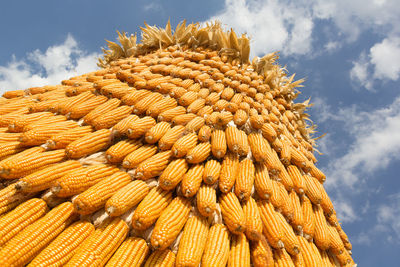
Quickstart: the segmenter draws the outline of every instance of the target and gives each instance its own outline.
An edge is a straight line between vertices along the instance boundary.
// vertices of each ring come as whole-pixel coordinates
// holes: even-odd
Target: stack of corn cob
[[[243,35],[239,39],[233,31],[225,32],[218,23],[201,26],[182,22],[172,34],[170,23],[164,28],[146,26],[143,30],[142,43],[136,44],[136,36],[119,35],[121,46],[111,41],[100,64],[101,70],[64,80],[61,85],[37,87],[7,92],[0,99],[0,175],[2,187],[0,194],[0,266],[243,266],[355,266],[351,256],[351,245],[338,220],[332,204],[323,186],[325,175],[315,166],[313,127],[306,124],[308,103],[293,103],[302,80],[295,81],[276,63],[277,55],[273,53],[249,62],[249,40]]]

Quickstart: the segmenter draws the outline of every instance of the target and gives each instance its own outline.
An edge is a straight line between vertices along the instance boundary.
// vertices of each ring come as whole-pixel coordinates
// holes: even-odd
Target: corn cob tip
[[[107,214],[109,215],[115,212],[116,208],[113,206],[109,206],[106,210]]]
[[[28,185],[28,183],[24,181],[18,181],[15,185],[15,189],[18,191],[23,191]]]
[[[50,188],[50,191],[51,193],[56,195],[57,194],[61,191],[62,187],[58,185],[56,186],[54,186]]]

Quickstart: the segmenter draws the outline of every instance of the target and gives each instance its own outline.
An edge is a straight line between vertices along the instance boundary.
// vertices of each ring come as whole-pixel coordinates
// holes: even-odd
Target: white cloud
[[[385,38],[381,43],[377,43],[370,48],[368,56],[363,51],[358,60],[353,62],[353,67],[350,72],[350,78],[371,91],[373,89],[373,85],[378,80],[382,80],[384,81],[391,80],[395,81],[399,79],[400,75],[400,37],[393,37]]]
[[[263,55],[272,51],[281,50],[285,54],[306,54],[310,52],[311,47],[313,23],[311,14],[309,8],[286,1],[268,0],[252,0],[248,1],[238,0],[226,0],[224,10],[212,17],[208,20],[219,20],[233,28],[239,33],[245,32],[255,39],[252,43],[252,55]]]
[[[48,84],[59,84],[64,79],[88,72],[93,71],[97,68],[96,63],[100,54],[94,53],[88,53],[79,48],[77,41],[69,34],[62,44],[49,47],[45,52],[38,50],[28,53],[26,59],[17,59],[13,56],[11,61],[6,66],[0,66],[0,94],[8,90],[26,89],[27,87],[42,86]]]
[[[347,152],[340,157],[332,159],[326,168],[327,180],[326,184],[331,187],[343,187],[344,185],[352,189],[355,184],[363,183],[372,176],[373,173],[384,168],[393,161],[400,159],[400,97],[398,97],[387,107],[382,109],[362,111],[356,106],[340,109],[336,112],[332,111],[328,105],[323,112],[325,121],[338,121],[342,123],[342,127],[349,135],[353,142],[348,145]],[[324,105],[320,104],[317,108]]]
[[[341,222],[353,222],[357,220],[359,218],[353,208],[350,203],[342,200],[339,201],[335,200],[334,203],[335,210],[337,211],[337,215]]]
[[[387,241],[392,242],[394,241],[399,242],[400,238],[400,193],[393,195],[389,196],[389,198],[386,204],[379,206],[377,214],[377,222],[381,227],[383,231],[390,233],[387,237]]]

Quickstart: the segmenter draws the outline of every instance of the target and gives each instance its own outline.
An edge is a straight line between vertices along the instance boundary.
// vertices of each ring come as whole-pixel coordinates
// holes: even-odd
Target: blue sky
[[[101,53],[100,47],[105,45],[105,39],[116,40],[116,30],[136,33],[145,21],[151,25],[164,25],[170,17],[173,26],[183,19],[193,22],[204,22],[219,18],[227,28],[233,27],[238,33],[248,33],[251,38],[251,56],[260,56],[273,51],[280,51],[280,63],[287,66],[288,71],[306,79],[302,93],[298,99],[302,101],[310,97],[314,105],[309,111],[313,120],[318,126],[318,134],[327,133],[318,143],[320,151],[325,154],[318,156],[318,164],[327,174],[326,186],[345,229],[353,245],[353,257],[360,266],[398,266],[398,254],[400,246],[400,79],[400,6],[396,0],[341,0],[331,1],[313,0],[309,1],[263,0],[241,1],[237,0],[215,1],[116,1],[67,1],[9,1],[3,5],[0,20],[0,94],[5,90],[22,89],[36,85],[55,84],[68,77],[91,71],[96,68],[96,59]]]

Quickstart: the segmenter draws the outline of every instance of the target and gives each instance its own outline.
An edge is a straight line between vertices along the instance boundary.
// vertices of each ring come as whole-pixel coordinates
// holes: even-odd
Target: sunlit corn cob
[[[91,125],[97,130],[110,128],[116,124],[123,119],[130,115],[132,111],[132,109],[130,106],[122,105],[110,111],[99,116],[91,121],[90,124]]]
[[[0,162],[0,177],[8,179],[16,178],[21,176],[30,174],[36,170],[51,164],[57,163],[61,161],[65,158],[65,149],[60,149],[58,150],[51,151],[39,153],[41,152],[29,154],[31,155],[20,156],[14,155],[17,157],[13,158],[9,157]]]
[[[47,148],[52,149],[57,149],[64,148],[71,143],[76,140],[81,138],[90,133],[94,131],[93,130],[91,126],[80,126],[82,127],[77,127],[60,132],[53,135],[47,140],[46,144]]]
[[[14,119],[8,126],[8,130],[11,132],[22,132],[25,126],[31,123],[47,117],[51,117],[55,115],[49,112],[38,112],[36,113],[22,115]]]
[[[84,116],[84,119],[85,123],[90,124],[91,124],[93,120],[105,113],[111,111],[115,109],[120,105],[121,101],[121,100],[114,98],[113,98],[98,106],[87,114],[87,115]]]
[[[111,267],[116,266],[141,266],[145,260],[147,255],[150,251],[147,245],[145,240],[140,238],[134,237],[129,237],[122,243],[106,265]]]
[[[145,135],[145,141],[148,143],[153,144],[159,141],[167,132],[167,131],[171,129],[171,127],[169,123],[167,122],[160,122],[158,123],[147,131]]]
[[[162,173],[159,179],[160,186],[165,190],[171,190],[175,188],[183,178],[185,174],[189,167],[185,159],[178,159],[171,161]]]
[[[80,119],[82,118],[97,107],[104,103],[108,100],[107,97],[103,96],[95,96],[79,104],[75,105],[71,108],[67,114],[67,117],[71,119]]]
[[[237,172],[239,168],[239,159],[237,155],[233,153],[228,153],[224,159],[222,163],[221,170],[219,178],[219,188],[221,192],[226,193],[230,191],[235,183],[235,181],[237,176]]]
[[[251,252],[251,260],[252,264],[256,267],[273,267],[274,265],[274,261],[272,251],[267,241],[264,238],[257,241],[253,241],[252,240],[250,254]]]
[[[172,151],[164,151],[158,153],[144,161],[140,163],[137,167],[135,171],[134,177],[138,179],[145,180],[149,179],[156,176],[159,176],[162,172],[167,166],[169,162],[172,155]]]
[[[121,163],[127,155],[128,155],[139,148],[141,146],[141,142],[140,142],[136,140],[122,140],[108,148],[106,152],[106,157],[108,161],[108,162],[116,164]]]
[[[76,252],[73,256],[68,262],[65,266],[104,266],[121,244],[125,238],[128,232],[128,227],[126,223],[119,218],[115,218],[111,221],[103,224],[92,233],[82,245],[78,248]]]
[[[277,249],[273,251],[273,252],[275,263],[274,267],[295,267],[295,266],[292,259],[285,249]]]
[[[184,133],[185,127],[181,125],[177,125],[168,130],[160,139],[158,143],[160,149],[163,150],[169,150],[174,144],[181,136]]]
[[[135,121],[131,124],[130,125],[127,131],[127,134],[128,138],[133,139],[134,139],[138,138],[142,136],[149,130],[154,126],[156,125],[156,122],[152,117],[146,116]]]
[[[263,227],[262,222],[257,204],[255,200],[251,197],[247,199],[243,205],[243,210],[245,217],[246,224],[245,229],[246,227],[245,233],[248,239],[253,240],[258,240],[262,237],[262,233]]]
[[[179,247],[176,259],[176,266],[199,266],[207,240],[209,229],[209,225],[205,217],[198,216],[193,216],[189,218],[185,225],[182,236],[179,243]]]
[[[135,148],[137,148],[123,158],[123,167],[126,168],[132,168],[136,167],[142,162],[156,154],[158,148],[154,145],[143,145],[138,141],[136,141]]]
[[[139,119],[140,118],[136,115],[130,115],[121,120],[116,124],[112,127],[112,129],[113,135],[117,136],[126,135],[131,124],[135,121]]]
[[[53,209],[42,218],[27,227],[10,240],[0,251],[0,264],[3,266],[21,266],[26,264],[31,260],[55,238],[59,234],[66,228],[73,213],[73,206],[70,202],[66,202]]]
[[[15,188],[24,192],[37,192],[49,188],[53,185],[53,182],[70,172],[82,166],[78,161],[66,161],[61,163],[55,164],[38,171],[34,172],[33,173],[22,178],[15,184]]]
[[[314,241],[315,243],[320,249],[325,250],[329,248],[330,246],[330,232],[322,209],[320,206],[313,206],[315,222],[314,231]]]
[[[67,228],[53,241],[43,250],[36,256],[28,266],[62,266],[68,262],[76,252],[79,247],[93,232],[95,230],[93,225],[89,222],[79,221],[74,223]]]
[[[195,164],[190,167],[187,172],[184,176],[181,182],[181,189],[180,187],[182,194],[186,197],[191,197],[195,195],[198,191],[200,187],[202,182],[202,178],[204,170],[204,165],[202,164]]]
[[[282,243],[283,237],[283,232],[279,224],[279,219],[276,217],[280,215],[275,211],[273,205],[268,202],[263,200],[257,203],[260,213],[261,218],[263,223],[263,232],[268,241],[271,246],[277,249],[283,248],[284,246],[283,241]]]
[[[55,181],[54,185],[52,186],[51,191],[56,195],[60,197],[66,197],[78,194],[86,190],[92,186],[96,184],[105,178],[113,174],[119,170],[114,167],[101,164],[98,164],[87,167],[81,167],[68,173]]]
[[[34,122],[32,122],[24,126],[23,131],[24,132],[26,132],[32,130],[39,129],[44,127],[48,127],[50,125],[58,125],[59,122],[63,122],[67,120],[67,119],[65,116],[61,115],[55,115],[57,116],[53,116],[42,118],[41,119]]]
[[[15,141],[13,142],[8,142],[0,143],[0,160],[2,160],[8,157],[9,156],[16,154],[24,149],[20,142],[19,141]]]
[[[158,187],[155,187],[147,194],[145,198],[141,201],[136,209],[134,214],[132,218],[132,227],[139,230],[143,230],[147,228],[154,223],[171,201],[172,199],[172,192],[169,191],[165,191]]]
[[[65,149],[67,156],[72,159],[77,159],[102,150],[108,147],[111,141],[111,134],[110,130],[106,129],[103,129],[90,133],[74,141],[67,145]]]
[[[210,229],[208,234],[207,241],[202,258],[201,266],[208,267],[221,267],[226,266],[229,257],[230,251],[230,235],[228,230],[226,226],[222,224],[214,224]]]
[[[229,192],[220,196],[219,201],[221,208],[222,216],[225,223],[230,231],[236,234],[238,234],[245,231],[246,223],[245,215],[238,199],[233,192]]]
[[[28,226],[30,225],[47,213],[48,209],[46,203],[42,199],[33,198],[26,201],[18,206],[13,210],[0,218],[0,247],[4,246],[5,244],[17,234]]]
[[[231,247],[229,256],[228,261],[228,266],[233,267],[237,266],[250,267],[250,248],[248,239],[247,239],[245,234],[241,233],[237,235],[233,235],[231,241]]]
[[[178,196],[172,200],[168,207],[163,210],[159,218],[158,218],[151,236],[151,244],[154,249],[166,249],[175,239],[184,226],[188,218],[191,206],[190,200]]]
[[[163,250],[155,250],[147,259],[145,263],[144,267],[171,267],[175,266],[175,262],[176,256],[170,249],[167,249]]]
[[[185,108],[181,106],[178,106],[172,109],[169,109],[160,113],[158,116],[158,121],[163,121],[170,122],[172,121],[174,117],[185,114],[186,113],[186,109]]]
[[[21,203],[32,197],[32,194],[24,194],[20,192],[18,192],[15,188],[15,184],[11,184],[6,187],[0,190],[0,215],[1,215],[11,210],[17,206]]]
[[[118,171],[110,176],[105,178],[80,194],[72,200],[75,208],[78,213],[83,215],[90,214],[98,210],[103,207],[109,198],[116,192],[131,182],[131,178],[126,172]]]
[[[108,199],[105,205],[105,209],[108,215],[113,217],[122,215],[130,209],[135,206],[149,193],[149,187],[145,182],[138,180],[131,182],[122,188],[117,191],[110,199]]]
[[[244,159],[244,160],[240,162],[237,177],[235,181],[235,187],[234,191],[237,197],[241,200],[245,200],[249,199],[254,182],[255,176],[255,169],[254,165],[252,161],[248,159]]]

